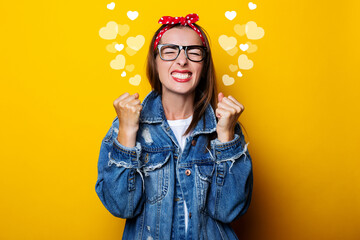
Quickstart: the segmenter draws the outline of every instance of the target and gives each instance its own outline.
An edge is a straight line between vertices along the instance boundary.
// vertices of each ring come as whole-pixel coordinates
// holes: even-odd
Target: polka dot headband
[[[199,16],[196,14],[188,14],[187,16],[183,17],[178,17],[164,16],[159,19],[158,23],[167,25],[165,28],[160,31],[156,38],[154,45],[154,50],[155,50],[161,38],[166,31],[175,26],[175,25],[180,23],[181,25],[185,26],[187,25],[193,29],[200,37],[204,46],[206,46],[205,40],[202,34],[199,29],[195,27],[193,23],[197,22],[199,20]]]

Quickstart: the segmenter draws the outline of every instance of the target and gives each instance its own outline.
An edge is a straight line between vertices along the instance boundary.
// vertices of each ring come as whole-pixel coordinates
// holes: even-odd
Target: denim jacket
[[[110,213],[117,217],[127,219],[122,239],[158,239],[162,240],[171,239],[238,239],[229,224],[247,211],[251,199],[253,179],[251,159],[239,124],[235,125],[235,139],[222,144],[218,139],[211,140],[208,148],[208,138],[210,134],[216,131],[216,119],[212,107],[208,106],[203,116],[186,140],[184,151],[180,148],[175,136],[166,120],[160,96],[153,91],[147,95],[142,104],[143,108],[140,115],[139,124],[135,147],[131,148],[121,145],[117,139],[119,122],[116,117],[102,142],[98,164],[98,177],[95,189],[101,201]],[[184,200],[188,209],[188,228],[185,232]]]

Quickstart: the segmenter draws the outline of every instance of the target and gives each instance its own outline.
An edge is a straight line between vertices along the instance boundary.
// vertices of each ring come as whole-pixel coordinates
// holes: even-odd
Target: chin
[[[195,91],[195,87],[191,86],[186,86],[188,87],[182,86],[175,86],[177,87],[167,88],[163,88],[163,93],[165,92],[181,95],[187,95],[191,94]]]

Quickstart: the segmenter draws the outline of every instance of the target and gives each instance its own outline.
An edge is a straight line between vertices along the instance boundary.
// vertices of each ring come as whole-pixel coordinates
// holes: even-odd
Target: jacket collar
[[[143,108],[141,112],[139,121],[142,123],[146,123],[150,124],[157,123],[164,123],[168,126],[164,112],[161,100],[161,96],[153,90],[146,96],[142,103]],[[211,133],[216,131],[216,123],[217,125],[215,114],[210,104],[206,109],[204,114],[196,126],[191,134],[193,136],[198,134],[207,133]],[[205,128],[203,122],[205,118]]]

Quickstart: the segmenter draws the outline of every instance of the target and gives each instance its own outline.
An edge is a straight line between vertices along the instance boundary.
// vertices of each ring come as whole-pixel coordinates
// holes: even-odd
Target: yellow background
[[[360,163],[359,54],[359,1],[284,1],[254,1],[259,7],[250,12],[245,1],[183,1],[179,2],[125,1],[117,2],[114,11],[106,9],[107,1],[21,1],[0,1],[0,51],[1,163],[0,186],[0,239],[121,239],[124,221],[109,214],[96,196],[97,160],[101,141],[115,116],[112,101],[125,91],[132,93],[139,91],[142,100],[150,89],[144,74],[146,52],[151,35],[158,27],[157,20],[163,15],[185,15],[196,11],[200,17],[199,24],[206,28],[210,35],[220,90],[235,96],[246,108],[240,119],[248,133],[249,148],[254,164],[254,193],[250,209],[235,225],[240,239],[360,239],[360,188],[359,173]],[[146,38],[145,46],[133,57],[126,56],[127,64],[135,64],[135,71],[125,78],[120,77],[121,72],[110,68],[109,63],[116,55],[105,50],[106,45],[112,41],[101,39],[98,32],[110,20],[129,25],[131,29],[126,37],[141,34]],[[242,79],[230,72],[228,66],[237,63],[237,55],[231,57],[219,46],[217,39],[222,34],[236,37],[239,43],[248,39],[236,35],[232,28],[236,23],[243,24],[252,20],[265,29],[265,38],[254,41],[258,46],[258,51],[247,55],[254,61],[254,68],[243,72]],[[236,78],[236,84],[226,88],[220,80],[224,73]],[[142,74],[142,81],[139,87],[132,86],[126,81],[136,73]],[[139,18],[130,22],[125,13],[130,10],[139,12]],[[223,14],[230,10],[237,10],[237,17],[231,22]]]

